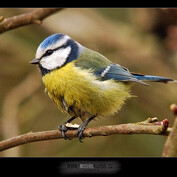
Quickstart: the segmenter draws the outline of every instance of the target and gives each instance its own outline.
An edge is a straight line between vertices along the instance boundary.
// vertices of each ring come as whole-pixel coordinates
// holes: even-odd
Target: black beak
[[[31,63],[29,64],[39,64],[39,59],[35,58],[29,62]]]

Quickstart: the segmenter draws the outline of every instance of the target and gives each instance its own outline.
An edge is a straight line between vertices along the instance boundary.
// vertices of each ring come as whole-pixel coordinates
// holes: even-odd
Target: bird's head
[[[73,40],[67,35],[66,35],[58,33],[56,34],[54,34],[46,38],[38,47],[36,53],[36,57],[29,63],[33,64],[37,64],[39,67],[41,71],[42,75],[44,75],[55,69],[60,68],[66,64],[78,58],[79,56],[82,52],[84,47],[80,44],[77,42]]]

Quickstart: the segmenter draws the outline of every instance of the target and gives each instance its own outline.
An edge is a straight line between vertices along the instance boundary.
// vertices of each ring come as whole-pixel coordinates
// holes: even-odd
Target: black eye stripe
[[[62,48],[66,48],[68,46],[66,42],[65,44],[61,46],[54,49],[49,49],[42,55],[40,59],[42,59],[42,58],[50,55],[55,51]]]

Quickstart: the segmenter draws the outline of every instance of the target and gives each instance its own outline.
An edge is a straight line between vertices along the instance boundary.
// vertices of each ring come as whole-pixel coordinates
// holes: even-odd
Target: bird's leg
[[[69,128],[70,127],[66,127],[66,124],[71,122],[72,121],[77,117],[75,116],[73,116],[73,117],[69,119],[69,120],[62,124],[58,126],[58,128],[61,132],[62,133],[62,137],[66,140],[68,139],[71,140],[72,138],[71,139],[67,137],[66,137],[65,133]]]
[[[97,116],[93,116],[91,117],[83,123],[83,124],[79,126],[78,131],[78,137],[80,142],[84,142],[82,141],[83,137],[83,132],[86,127],[90,121],[96,117]]]

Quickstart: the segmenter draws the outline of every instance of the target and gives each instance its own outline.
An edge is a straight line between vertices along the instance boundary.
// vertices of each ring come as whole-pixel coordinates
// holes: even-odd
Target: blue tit
[[[65,132],[69,129],[66,125],[79,116],[83,122],[78,129],[78,137],[81,142],[83,136],[83,132],[88,123],[96,117],[105,117],[113,114],[119,110],[127,99],[131,97],[130,88],[133,83],[139,83],[144,85],[148,85],[144,81],[162,82],[164,83],[175,82],[175,80],[169,78],[163,77],[131,73],[128,69],[112,62],[104,56],[97,52],[87,48],[70,38],[68,35],[57,33],[48,37],[41,43],[37,49],[35,59],[31,60],[31,64],[37,64],[42,74],[42,80],[45,86],[45,89],[50,97],[61,111],[70,115],[71,117],[69,120],[59,126],[59,130],[61,130],[63,138],[67,139]]]

